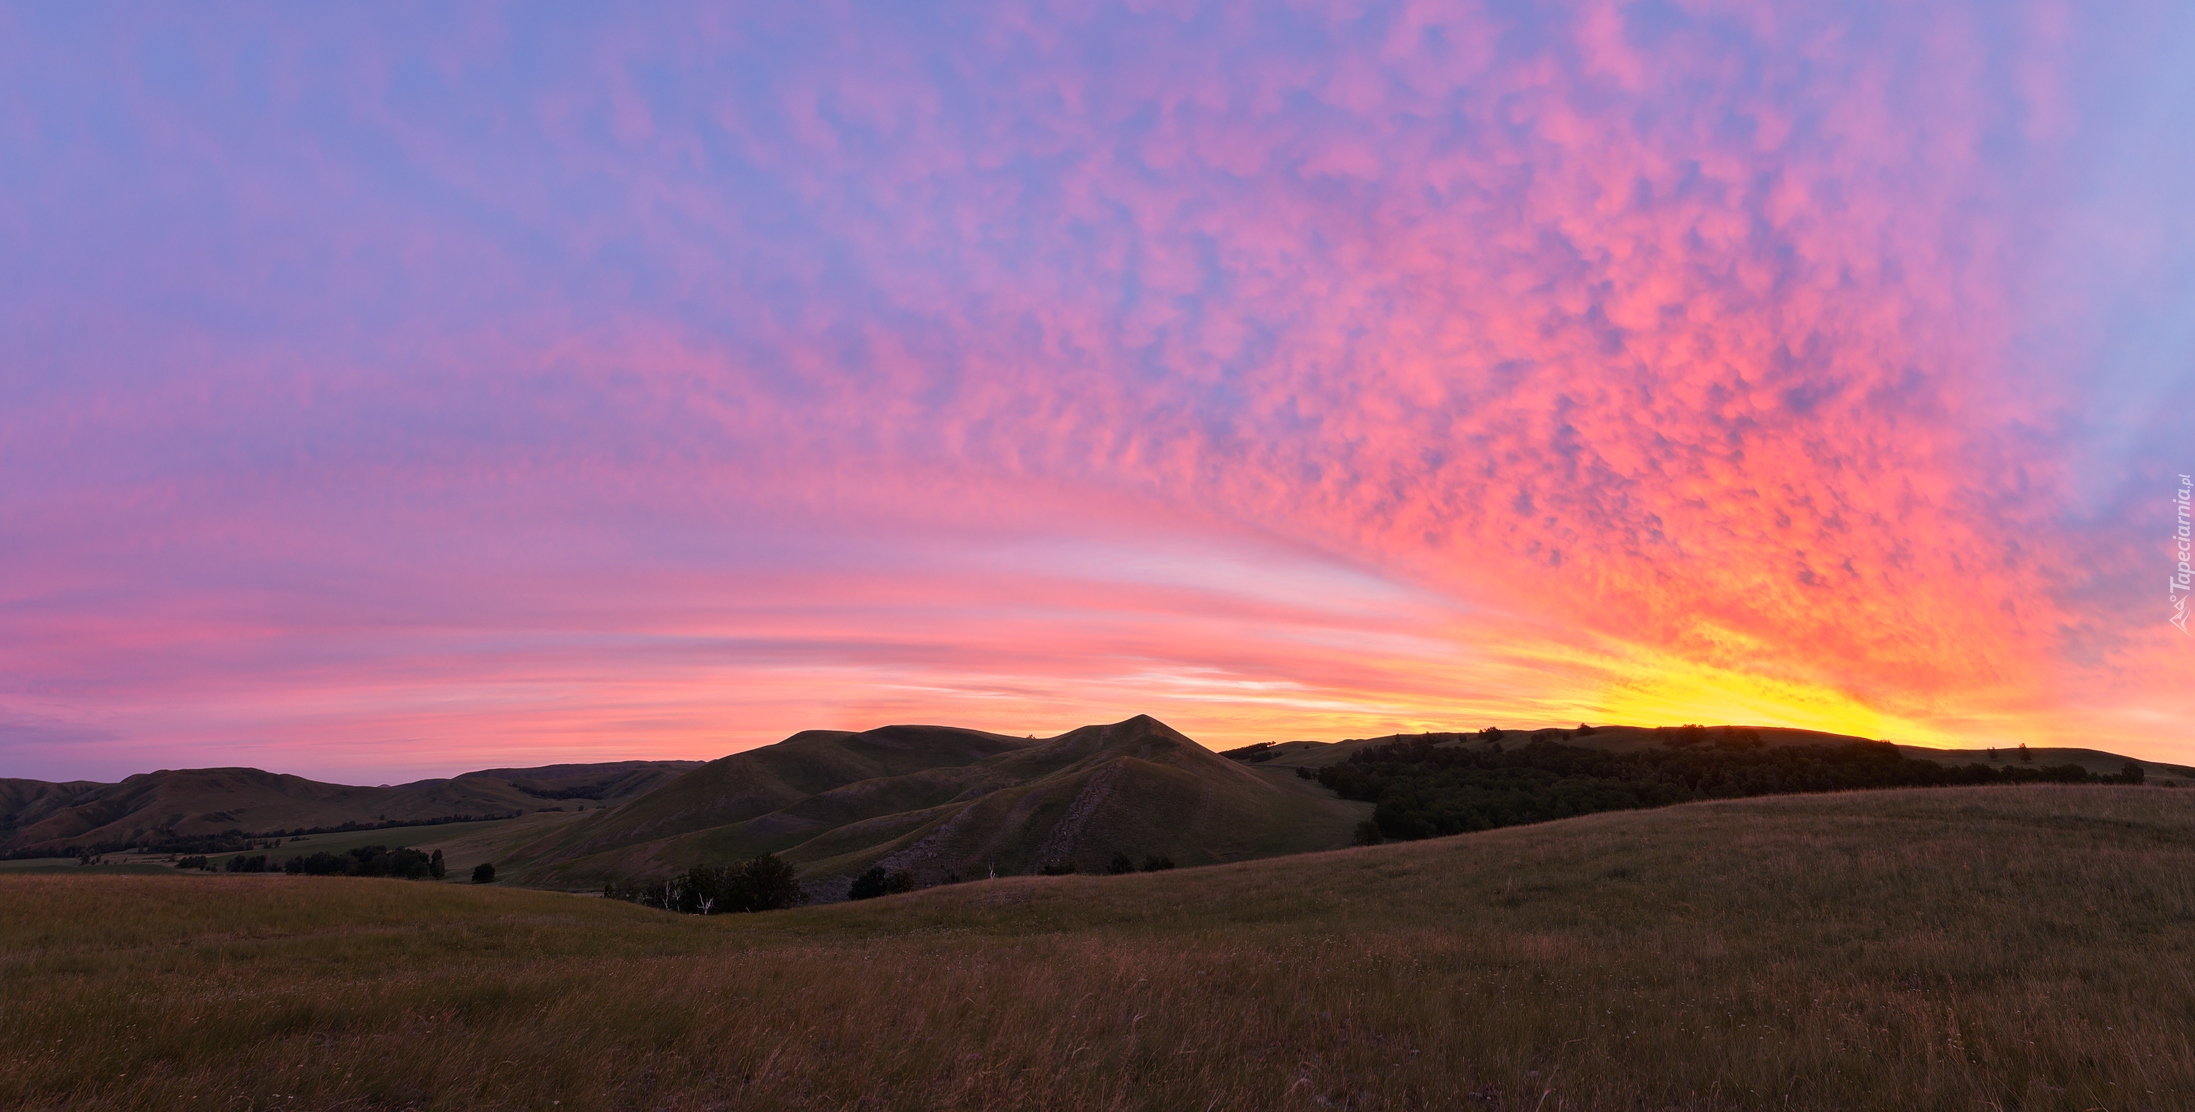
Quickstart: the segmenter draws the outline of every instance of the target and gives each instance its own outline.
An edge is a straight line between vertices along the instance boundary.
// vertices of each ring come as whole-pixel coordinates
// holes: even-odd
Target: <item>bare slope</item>
[[[0,854],[56,852],[64,848],[133,845],[172,836],[209,835],[235,830],[250,833],[368,823],[524,812],[570,800],[612,803],[647,792],[692,767],[694,762],[634,762],[593,765],[562,765],[528,769],[496,769],[390,787],[348,786],[248,768],[164,770],[130,777],[118,784],[0,780]]]
[[[921,882],[1031,872],[1049,863],[1098,872],[1118,853],[1196,864],[1330,848],[1344,844],[1368,806],[1341,801],[1289,775],[1273,775],[1224,760],[1153,718],[1139,717],[1037,740],[937,727],[891,727],[859,734],[811,732],[712,763],[638,800],[512,851],[500,868],[526,883],[576,885],[667,873],[697,863],[730,861],[769,852],[785,856],[826,895],[872,864],[911,871]]]

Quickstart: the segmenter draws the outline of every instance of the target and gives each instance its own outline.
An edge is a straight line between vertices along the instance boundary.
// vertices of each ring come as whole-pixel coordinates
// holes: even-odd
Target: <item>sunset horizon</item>
[[[277,10],[250,17],[141,8],[0,8],[0,247],[8,259],[0,321],[0,777],[107,781],[158,769],[246,766],[340,783],[389,784],[491,767],[724,757],[808,730],[934,724],[1039,738],[1147,713],[1215,751],[1258,742],[1597,724],[1785,726],[1937,748],[2073,747],[2195,765],[2188,508],[2195,470],[2195,84],[2184,73],[2195,17],[2172,6],[1723,4],[820,7],[795,11]]]

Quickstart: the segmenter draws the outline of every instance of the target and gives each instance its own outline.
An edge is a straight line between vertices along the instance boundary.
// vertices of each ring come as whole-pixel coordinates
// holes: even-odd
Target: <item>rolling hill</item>
[[[1168,857],[1182,864],[1204,864],[1345,846],[1368,806],[1340,800],[1305,780],[1225,760],[1148,715],[1037,740],[939,726],[894,726],[858,733],[813,730],[697,768],[641,797],[507,850],[497,869],[523,883],[557,886],[597,885],[606,879],[662,875],[692,865],[775,853],[795,864],[818,898],[834,898],[856,874],[873,865],[909,870],[920,883],[1024,873],[1071,863],[1083,872],[1101,871],[1115,854]]]
[[[248,768],[164,770],[132,776],[117,784],[0,779],[0,856],[38,856],[77,847],[87,852],[110,852],[179,837],[215,835],[230,831],[259,834],[293,829],[511,814],[577,800],[604,806],[639,796],[694,767],[698,762],[630,761],[485,770],[389,787],[346,786]]]
[[[1215,754],[1147,715],[1040,739],[943,726],[898,725],[863,731],[814,730],[709,762],[648,761],[492,769],[391,787],[354,787],[249,769],[170,770],[134,776],[118,784],[0,780],[0,856],[56,855],[72,847],[109,851],[196,836],[522,814],[526,821],[405,834],[404,844],[444,851],[465,868],[491,860],[507,883],[589,889],[774,852],[795,865],[812,899],[841,899],[852,877],[873,866],[907,870],[918,884],[1036,872],[1047,865],[1101,872],[1117,853],[1195,866],[1345,846],[1371,809],[1296,775],[1399,740],[1444,748],[1546,742],[1621,753],[1668,747],[1839,745],[1866,739],[1770,726],[1548,728],[1279,743]],[[2088,749],[1945,750],[1900,746],[1904,756],[1946,764],[2078,764],[2094,774],[2117,773],[2128,758]],[[2195,784],[2195,769],[2140,761],[2156,784]]]
[[[1597,725],[1586,729],[1551,727],[1500,730],[1498,735],[1470,732],[1389,735],[1332,742],[1297,740],[1247,747],[1222,754],[1240,761],[1270,768],[1320,767],[1347,759],[1358,751],[1399,741],[1412,743],[1429,738],[1435,746],[1487,745],[1496,742],[1512,746],[1540,739],[1586,749],[1627,752],[1689,744],[1712,745],[1740,735],[1768,747],[1847,744],[1874,740],[1850,735],[1783,727]],[[1896,748],[1905,757],[1951,766],[1980,763],[2001,767],[2012,764],[2030,764],[2038,767],[2072,764],[2099,775],[2119,773],[2128,762],[2140,765],[2154,783],[2195,787],[2195,768],[2139,759],[2083,747],[2036,747],[2023,751],[2015,747],[1950,749],[1901,744]]]
[[[0,874],[0,1108],[223,1108],[1120,1109],[1740,1112],[1744,1110],[2165,1110],[2195,1107],[2195,1056],[2186,1034],[2195,974],[2195,793],[2140,785],[1915,789],[1699,802],[1391,845],[1138,876],[1015,877],[762,915],[680,915],[553,892],[375,879]]]

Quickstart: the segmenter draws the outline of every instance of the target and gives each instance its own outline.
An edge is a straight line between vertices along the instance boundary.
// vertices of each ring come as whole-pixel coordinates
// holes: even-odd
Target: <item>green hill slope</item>
[[[1199,864],[1343,846],[1369,807],[1344,801],[1301,781],[1224,760],[1153,718],[1140,716],[1039,740],[929,726],[896,726],[858,734],[813,732],[716,761],[621,807],[510,850],[500,868],[523,883],[570,886],[667,873],[693,865],[777,853],[795,864],[820,896],[841,892],[852,876],[873,865],[909,870],[919,882],[1032,872],[1045,865],[1071,864],[1097,872],[1117,853]]]

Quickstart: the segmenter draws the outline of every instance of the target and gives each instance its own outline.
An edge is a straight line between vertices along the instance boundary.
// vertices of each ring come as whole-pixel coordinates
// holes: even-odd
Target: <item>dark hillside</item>
[[[752,820],[798,804],[816,795],[857,782],[912,774],[943,767],[959,767],[1030,744],[1029,740],[951,727],[929,726],[891,726],[865,732],[803,731],[773,745],[729,755],[693,769],[624,806],[583,823],[546,842],[525,848],[521,855],[546,863],[562,862],[638,844]]]
[[[923,883],[1037,871],[1046,865],[1100,871],[1118,854],[1206,863],[1341,846],[1369,808],[1340,801],[1292,778],[1256,772],[1217,756],[1148,715],[1037,740],[931,727],[890,727],[861,734],[801,734],[775,746],[726,757],[626,806],[512,853],[514,875],[528,883],[579,885],[673,873],[694,864],[722,863],[774,852],[795,864],[820,895],[831,895],[872,864],[907,871]]]
[[[511,815],[579,799],[600,806],[644,793],[694,766],[694,762],[616,762],[604,765],[570,765],[484,771],[390,787],[338,785],[249,768],[164,770],[132,776],[117,784],[5,781],[0,797],[6,820],[0,855],[33,856],[69,852],[117,852],[129,847],[178,846],[229,835],[270,835],[297,831]]]

